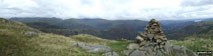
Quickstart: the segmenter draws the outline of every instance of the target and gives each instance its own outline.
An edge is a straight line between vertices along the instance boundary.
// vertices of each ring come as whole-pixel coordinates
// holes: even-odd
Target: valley
[[[127,49],[128,44],[133,43],[134,43],[135,36],[139,35],[138,34],[138,30],[142,32],[144,28],[147,23],[147,21],[131,21],[128,23],[129,21],[119,21],[115,23],[114,21],[107,23],[99,22],[98,20],[99,23],[90,22],[91,25],[85,25],[90,21],[82,23],[75,23],[73,25],[77,25],[76,27],[71,27],[72,25],[68,25],[69,27],[60,27],[62,26],[56,24],[56,22],[52,23],[47,23],[51,21],[51,20],[44,19],[48,21],[43,22],[41,22],[45,20],[38,21],[34,20],[28,21],[22,21],[18,22],[0,18],[0,51],[0,55],[7,56],[60,56],[87,55],[98,56],[103,55],[103,52],[97,52],[93,53],[85,51],[82,48],[78,47],[71,47],[77,43],[90,44],[94,44],[107,46],[111,48],[117,53],[121,56],[125,56],[126,55],[122,53],[122,51]],[[180,46],[184,46],[189,49],[195,52],[198,51],[211,51],[213,50],[212,33],[212,25],[213,21],[206,21],[189,23],[192,21],[189,22],[185,22],[189,24],[188,25],[178,29],[179,30],[172,31],[172,29],[173,28],[170,28],[162,29],[166,32],[167,38],[172,38],[168,41],[174,45]],[[160,23],[162,24],[162,28],[166,27],[174,27],[172,26],[167,26],[173,23]],[[99,29],[99,26],[103,26],[105,25],[110,25],[110,27],[109,28],[101,27]],[[84,20],[89,20],[94,21],[91,19],[86,19]],[[74,23],[72,22],[68,21],[67,23]],[[99,24],[94,26],[91,26],[95,24]],[[99,37],[101,36],[108,36],[106,37]],[[124,40],[120,38],[125,37]],[[118,23],[118,22],[122,22],[123,23]],[[178,28],[174,28],[173,30],[176,29]],[[112,38],[107,38],[107,37],[111,37]],[[182,24],[184,23],[180,23],[178,24]],[[62,25],[65,24],[64,22]]]

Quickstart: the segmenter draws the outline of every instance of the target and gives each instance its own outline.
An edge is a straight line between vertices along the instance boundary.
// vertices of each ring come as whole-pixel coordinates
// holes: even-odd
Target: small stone
[[[150,38],[148,39],[152,39],[154,36],[154,34],[148,34],[146,35]]]

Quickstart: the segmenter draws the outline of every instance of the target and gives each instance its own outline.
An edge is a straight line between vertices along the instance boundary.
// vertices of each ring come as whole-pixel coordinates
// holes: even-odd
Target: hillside
[[[53,34],[43,33],[37,30],[26,26],[26,25],[19,22],[18,22],[7,20],[0,18],[0,51],[1,49],[0,54],[2,56],[65,56],[82,55],[86,55],[99,56],[103,53],[92,53],[83,51],[81,48],[77,47],[73,47],[71,46],[75,43],[82,42],[86,44],[97,44],[106,45],[110,45],[114,43],[120,43],[119,41],[115,41],[111,40],[102,39],[99,37],[97,37],[85,34],[76,35],[68,37]],[[91,41],[92,39],[92,43]]]
[[[171,40],[169,41],[175,45],[184,46],[185,46],[190,49],[194,51],[213,51],[213,43],[212,39],[213,35],[212,36],[213,32],[213,21],[203,21],[199,22],[196,22],[198,23],[187,26],[184,28],[175,33],[176,34],[169,35],[169,37],[173,37],[173,39],[174,39],[176,40]],[[177,40],[178,38],[178,42]]]
[[[213,28],[213,21],[200,21],[202,22],[198,22],[194,24],[190,25],[187,26],[182,29],[177,30],[175,33],[169,35],[167,36],[172,38],[170,39],[177,39],[181,40],[182,38],[182,40],[186,38],[183,37],[192,36],[198,36],[200,38],[209,38],[213,39],[211,38],[213,33],[212,34]]]

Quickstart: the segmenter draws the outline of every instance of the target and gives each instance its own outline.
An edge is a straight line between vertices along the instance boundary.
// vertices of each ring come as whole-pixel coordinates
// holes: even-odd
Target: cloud
[[[46,0],[0,0],[0,17],[50,17],[69,18],[102,18],[111,20],[122,19],[133,19],[148,20],[152,18],[162,19],[163,20],[167,19],[171,20],[182,19],[203,18],[206,18],[213,17],[213,12],[209,12],[213,10],[213,2],[210,0],[50,0],[52,1]]]
[[[182,6],[200,6],[209,5],[213,5],[213,1],[211,0],[183,0],[182,2]]]

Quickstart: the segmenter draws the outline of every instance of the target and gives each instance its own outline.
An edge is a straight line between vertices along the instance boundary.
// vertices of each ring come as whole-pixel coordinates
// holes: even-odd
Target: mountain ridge
[[[143,29],[148,22],[149,21],[133,20],[108,20],[96,18],[97,19],[87,19],[89,18],[83,19],[67,19],[63,20],[58,18],[52,18],[54,19],[48,18],[49,19],[41,18],[30,18],[30,20],[27,18],[12,18],[9,20],[13,20],[23,22],[27,24],[28,25],[33,26],[33,22],[35,21],[37,22],[41,22],[48,23],[50,25],[58,26],[64,28],[56,29],[55,30],[68,30],[66,31],[67,32],[62,31],[58,31],[61,33],[57,33],[59,32],[53,30],[45,29],[40,30],[45,32],[52,33],[50,32],[54,33],[68,36],[70,35],[73,35],[83,33],[85,33],[81,31],[85,31],[86,33],[84,34],[89,34],[101,37],[108,39],[120,39],[124,38],[125,39],[133,40],[135,39],[131,37],[136,37],[138,33],[139,33],[145,30]],[[161,21],[159,21],[163,29],[167,35],[175,32],[175,30],[180,29],[181,29],[186,26],[192,24],[196,22],[192,21],[184,21],[180,20],[176,21],[171,20],[165,21],[167,20],[163,21],[159,20]],[[67,34],[68,32],[67,31],[71,32],[72,33]],[[125,34],[128,36],[121,36]],[[99,34],[93,34],[95,33],[101,33]],[[124,31],[126,30],[131,30],[129,31]],[[32,23],[32,24],[28,24],[28,23]],[[39,26],[38,24],[37,26]],[[119,32],[118,30],[119,28]],[[53,22],[55,23],[52,23]],[[73,31],[74,30],[76,31]]]

